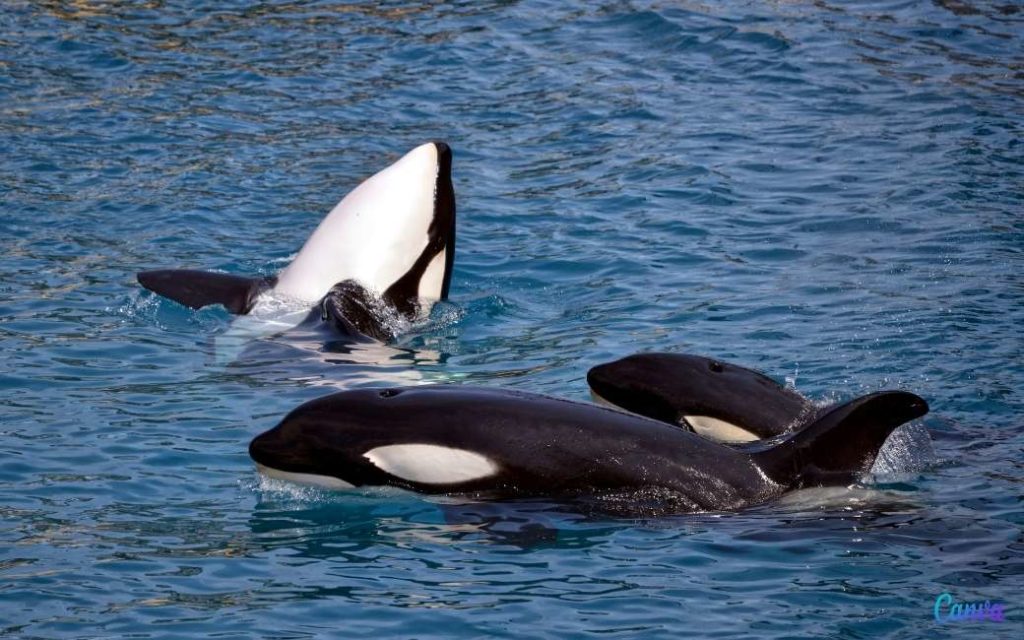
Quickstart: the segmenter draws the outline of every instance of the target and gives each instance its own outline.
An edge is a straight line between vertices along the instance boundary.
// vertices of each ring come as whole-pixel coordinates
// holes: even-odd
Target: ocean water
[[[551,2],[370,3],[9,0],[0,11],[0,636],[18,638],[888,637],[1024,638],[1024,143],[1024,9],[1008,0],[555,3]],[[475,504],[390,493],[334,494],[260,480],[246,453],[247,442],[299,403],[341,387],[438,381],[513,387],[586,400],[586,368],[635,351],[699,352],[762,370],[824,404],[884,388],[907,388],[927,398],[933,410],[922,422],[934,442],[924,465],[853,488],[807,495],[737,513],[616,516],[578,513],[558,503]],[[260,343],[236,359],[219,347],[232,319],[222,309],[191,311],[141,291],[133,277],[139,269],[185,267],[271,274],[286,264],[324,214],[353,186],[418,143],[444,139],[453,146],[459,232],[451,300],[393,344],[347,350],[320,340]],[[961,602],[1002,603],[1005,622],[937,622],[932,611],[942,592]]]

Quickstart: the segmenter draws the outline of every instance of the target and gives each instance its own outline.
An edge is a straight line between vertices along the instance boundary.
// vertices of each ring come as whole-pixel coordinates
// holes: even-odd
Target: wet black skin
[[[321,301],[317,307],[303,323],[320,322],[331,328],[336,334],[356,339],[368,339],[386,342],[395,338],[384,319],[384,302],[375,298],[362,286],[350,279],[335,285]],[[412,302],[417,308],[419,303]]]
[[[596,395],[612,404],[637,414],[692,430],[683,416],[707,416],[717,418],[746,429],[761,438],[773,437],[806,423],[818,415],[819,409],[802,396],[761,373],[719,360],[693,355],[669,353],[642,353],[591,368],[587,375],[588,384]]]
[[[886,437],[897,425],[925,414],[928,406],[916,395],[897,391],[876,393],[839,406],[795,434],[770,445],[738,449],[712,442],[671,425],[611,409],[533,394],[480,387],[438,385],[406,388],[364,389],[336,393],[303,404],[250,444],[250,455],[258,464],[283,471],[331,476],[357,486],[392,486],[433,494],[466,494],[489,498],[566,497],[656,489],[666,491],[687,511],[733,509],[770,500],[793,488],[823,484],[845,484],[869,468]],[[413,482],[387,474],[363,456],[379,446],[426,443],[482,454],[498,466],[495,474],[459,483],[438,485]]]

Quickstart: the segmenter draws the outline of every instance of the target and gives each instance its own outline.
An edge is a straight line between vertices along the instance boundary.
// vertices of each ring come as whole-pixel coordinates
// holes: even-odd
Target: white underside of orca
[[[433,258],[421,279],[418,291],[421,304],[429,310],[433,303],[440,299],[440,292],[443,286],[447,257],[447,251],[450,249],[446,249]]]
[[[263,475],[269,478],[305,485],[309,485],[331,490],[342,490],[354,488],[354,485],[334,477],[316,474],[298,473],[284,471],[261,465],[257,463],[256,466],[258,471]]]
[[[495,474],[499,468],[494,462],[485,456],[472,451],[429,444],[403,444],[378,447],[365,453],[364,457],[384,472],[406,481],[424,484],[455,484],[485,478]]]
[[[410,269],[428,243],[428,230],[434,215],[435,190],[439,169],[438,149],[434,143],[426,143],[415,148],[393,164],[367,179],[342,199],[323,220],[291,263],[280,273],[273,291],[276,295],[312,304],[320,300],[336,283],[352,279],[378,296]],[[440,299],[445,267],[444,251],[429,266],[421,281],[419,294],[425,307]]]

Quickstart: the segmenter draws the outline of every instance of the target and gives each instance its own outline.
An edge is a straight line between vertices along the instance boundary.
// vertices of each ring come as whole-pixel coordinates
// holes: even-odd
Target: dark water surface
[[[1024,637],[1024,418],[1024,46],[1024,10],[1012,2],[713,2],[388,4],[316,2],[13,2],[0,6],[0,522],[0,635],[20,638],[637,637]],[[862,489],[729,514],[622,518],[578,514],[550,504],[457,505],[410,496],[327,494],[259,481],[246,454],[246,442],[300,402],[342,386],[439,380],[514,387],[585,399],[587,367],[640,349],[703,353],[761,369],[823,403],[893,386],[914,390],[928,400],[935,457],[927,467]],[[435,137],[453,145],[460,219],[452,301],[397,344],[348,355],[322,346],[268,345],[246,360],[222,362],[214,345],[231,320],[221,309],[192,312],[139,291],[135,270],[178,266],[270,274],[283,266],[330,207],[356,183],[419,143]],[[1007,621],[936,623],[932,606],[943,591],[963,602],[1001,602]]]

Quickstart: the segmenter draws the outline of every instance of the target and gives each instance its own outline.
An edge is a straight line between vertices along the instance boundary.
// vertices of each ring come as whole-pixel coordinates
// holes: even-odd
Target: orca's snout
[[[257,436],[250,441],[249,448],[249,454],[253,461],[262,466],[281,470],[294,471],[301,471],[314,466],[319,447],[318,443],[303,437],[294,429],[289,427],[289,416],[273,428]]]
[[[611,364],[601,364],[590,369],[587,373],[586,377],[588,385],[592,390],[600,394],[602,390],[607,388],[610,375]]]
[[[280,448],[277,435],[275,428],[261,434],[252,439],[248,449],[250,457],[258,464],[265,466],[276,466],[278,455]]]
[[[898,411],[902,411],[902,422],[905,422],[923,417],[929,412],[930,408],[925,399],[911,392],[902,391],[897,394]]]
[[[450,147],[446,142],[434,140],[433,142],[438,156],[439,162],[442,166],[446,164],[450,167],[452,152]]]

